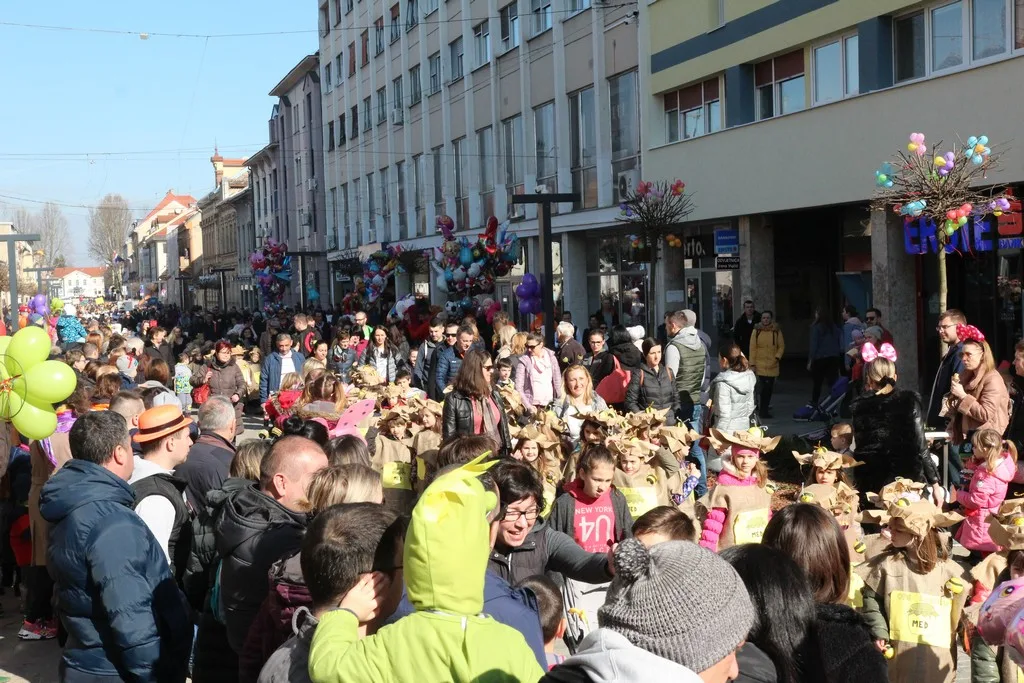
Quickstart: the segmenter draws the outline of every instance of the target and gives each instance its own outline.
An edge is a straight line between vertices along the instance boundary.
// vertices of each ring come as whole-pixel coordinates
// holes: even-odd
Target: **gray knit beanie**
[[[755,612],[744,584],[735,570],[717,555],[691,542],[675,541],[660,543],[649,549],[635,539],[626,539],[616,548],[614,560],[616,574],[608,590],[605,604],[598,611],[599,626],[618,632],[639,648],[682,665],[697,673],[703,672],[732,653],[747,636],[755,621]]]

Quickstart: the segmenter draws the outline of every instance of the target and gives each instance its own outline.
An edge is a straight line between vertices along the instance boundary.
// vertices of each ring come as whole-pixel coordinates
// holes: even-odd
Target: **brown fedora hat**
[[[192,423],[192,419],[183,415],[180,405],[174,404],[156,406],[145,411],[139,416],[139,429],[132,439],[139,444],[160,439],[181,429],[188,426]]]

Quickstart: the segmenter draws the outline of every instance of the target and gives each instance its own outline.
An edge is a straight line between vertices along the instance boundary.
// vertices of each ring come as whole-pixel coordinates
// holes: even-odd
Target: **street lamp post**
[[[42,237],[38,234],[21,234],[12,232],[12,234],[0,235],[0,243],[7,243],[7,249],[9,282],[10,302],[10,306],[12,313],[17,306],[18,295],[17,276],[17,253],[16,244],[19,242],[31,243],[39,241]],[[7,223],[2,225],[8,225],[13,231],[13,224]]]
[[[34,267],[32,268],[24,268],[23,271],[27,273],[36,273],[37,277],[37,293],[42,293],[43,277],[43,273],[53,273],[53,267]]]

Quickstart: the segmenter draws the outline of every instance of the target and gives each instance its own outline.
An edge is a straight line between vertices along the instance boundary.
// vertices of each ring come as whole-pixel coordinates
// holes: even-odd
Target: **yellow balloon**
[[[38,440],[46,438],[53,434],[57,425],[57,418],[53,409],[49,406],[37,406],[26,400],[18,412],[13,415],[12,421],[15,427],[21,435],[30,439]]]
[[[75,389],[77,382],[77,378],[73,370],[63,362],[48,360],[29,368],[22,376],[15,379],[12,385],[14,391],[39,404],[56,404],[66,399]]]
[[[945,165],[945,158],[941,156],[936,156],[934,159],[934,165],[938,167],[941,167]]]
[[[11,391],[4,391],[0,393],[0,418],[5,419],[10,419],[12,415],[20,411],[25,401],[22,396]]]
[[[0,355],[5,354],[10,343],[12,338],[13,337],[5,335],[0,337]]]
[[[6,366],[12,375],[22,374],[29,368],[48,359],[52,344],[49,335],[45,330],[32,324],[21,329],[11,338],[6,353]]]

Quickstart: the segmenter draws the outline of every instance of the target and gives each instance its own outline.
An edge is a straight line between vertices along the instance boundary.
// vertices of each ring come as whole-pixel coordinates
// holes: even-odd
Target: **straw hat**
[[[443,405],[439,402],[422,396],[417,394],[411,397],[408,401],[408,407],[417,413],[426,410],[434,414],[440,418],[443,414]]]
[[[192,424],[192,419],[183,415],[180,404],[174,403],[153,407],[143,412],[139,418],[139,429],[132,439],[138,443],[143,443],[158,440]]]
[[[963,516],[954,512],[944,513],[930,501],[924,500],[913,502],[903,498],[888,505],[885,510],[871,510],[863,513],[864,520],[872,523],[886,525],[891,524],[892,519],[900,519],[908,532],[919,538],[923,538],[934,528],[942,528],[951,526],[963,520]]]
[[[766,453],[775,449],[781,440],[781,436],[769,438],[765,436],[763,430],[757,427],[753,427],[748,430],[729,433],[721,431],[715,428],[710,428],[710,441],[717,452],[721,453],[733,446],[755,450]]]
[[[666,443],[670,451],[676,453],[684,448],[688,448],[701,439],[701,435],[694,430],[684,426],[666,426],[662,425],[652,436],[661,437]]]
[[[615,436],[608,439],[607,445],[612,452],[624,456],[634,456],[646,460],[658,451],[659,447],[647,441],[642,440],[635,437]]]
[[[830,451],[822,447],[817,447],[812,453],[806,454],[801,454],[796,451],[792,451],[794,458],[802,465],[809,465],[824,470],[839,470],[843,468],[856,467],[865,463],[857,461],[851,456]]]
[[[925,485],[906,478],[897,478],[895,481],[883,487],[879,493],[870,492],[866,494],[866,499],[874,505],[883,508],[904,499],[910,504],[921,500]]]

